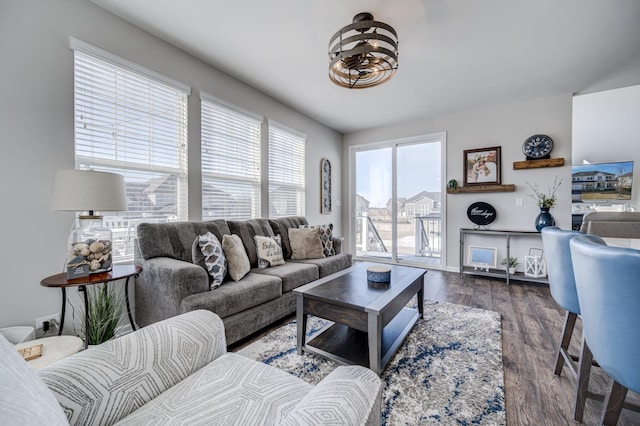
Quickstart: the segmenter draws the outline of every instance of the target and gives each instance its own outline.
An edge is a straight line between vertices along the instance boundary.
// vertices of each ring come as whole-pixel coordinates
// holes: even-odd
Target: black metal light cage
[[[398,66],[398,37],[396,32],[390,25],[374,20],[372,14],[364,12],[357,15],[353,18],[353,23],[342,28],[331,37],[329,44],[329,76],[332,82],[339,86],[352,89],[368,88],[381,84],[389,80],[396,73]]]

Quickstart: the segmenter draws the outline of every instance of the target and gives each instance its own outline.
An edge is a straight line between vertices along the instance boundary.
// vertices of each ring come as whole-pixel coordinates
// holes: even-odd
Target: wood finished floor
[[[500,313],[502,317],[504,378],[505,382],[506,416],[508,425],[580,425],[573,418],[573,404],[574,380],[565,366],[561,376],[554,376],[555,350],[564,319],[564,313],[551,297],[548,286],[514,281],[508,286],[501,280],[466,275],[463,279],[456,273],[429,270],[425,280],[425,299],[443,301],[491,310]],[[587,399],[583,425],[597,425],[602,402]],[[590,391],[603,394],[610,381],[594,366],[591,374]],[[623,409],[618,425],[640,425],[640,413]],[[250,339],[233,346],[230,350],[238,350],[294,318],[290,316]],[[581,324],[578,318],[578,332],[571,344],[571,353],[578,354]],[[637,394],[630,392],[626,401],[640,402]]]

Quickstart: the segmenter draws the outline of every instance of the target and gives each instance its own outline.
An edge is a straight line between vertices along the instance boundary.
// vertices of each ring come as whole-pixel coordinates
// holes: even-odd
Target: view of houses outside
[[[572,202],[600,202],[624,200],[630,200],[632,187],[633,175],[633,161],[628,162],[621,162],[609,163],[576,165],[572,166]]]
[[[355,203],[356,255],[366,257],[381,257],[391,259],[395,249],[399,261],[439,264],[441,260],[443,235],[442,220],[441,175],[441,144],[439,139],[431,141],[419,141],[415,143],[400,144],[396,146],[396,168],[392,167],[393,152],[391,147],[356,152],[356,190]],[[392,175],[395,171],[397,198],[395,202],[391,196],[392,190]],[[392,234],[394,225],[392,212],[396,212],[396,239]]]

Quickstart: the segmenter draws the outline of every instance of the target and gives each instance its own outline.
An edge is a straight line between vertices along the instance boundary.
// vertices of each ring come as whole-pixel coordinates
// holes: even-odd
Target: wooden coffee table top
[[[367,262],[359,262],[340,272],[295,289],[293,293],[303,293],[305,298],[319,300],[358,311],[369,312],[378,312],[393,300],[417,279],[426,273],[426,269],[393,265],[383,265],[391,267],[391,279],[389,284],[376,283],[367,281],[367,267],[378,264]]]

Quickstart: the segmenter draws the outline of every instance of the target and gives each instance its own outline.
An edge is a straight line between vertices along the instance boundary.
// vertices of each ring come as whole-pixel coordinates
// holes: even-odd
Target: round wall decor
[[[497,215],[496,209],[491,205],[485,202],[475,202],[468,207],[467,211],[467,215],[470,221],[477,225],[481,225],[482,226],[491,224],[496,219]]]

